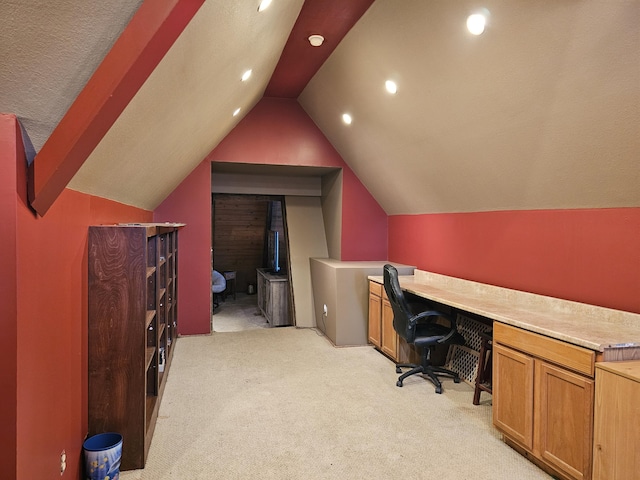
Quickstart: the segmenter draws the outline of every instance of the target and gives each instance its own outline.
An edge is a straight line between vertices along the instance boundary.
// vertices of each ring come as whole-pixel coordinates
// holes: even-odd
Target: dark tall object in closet
[[[144,467],[169,369],[177,336],[177,292],[178,230],[181,224],[133,224],[127,225],[90,227],[88,243],[88,387],[89,435],[106,432],[117,432],[123,435],[122,471]]]

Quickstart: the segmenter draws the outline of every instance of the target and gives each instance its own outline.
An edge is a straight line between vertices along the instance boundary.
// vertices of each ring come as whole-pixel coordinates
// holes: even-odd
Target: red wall
[[[211,211],[210,162],[214,161],[258,164],[337,167],[343,168],[342,260],[385,260],[387,255],[387,215],[344,162],[340,156],[295,100],[287,99],[263,98],[254,108],[207,157],[202,163],[155,211],[155,220],[183,222],[188,224],[180,233],[180,269],[179,330],[181,334],[202,334],[210,332],[210,295],[209,290],[211,235]],[[185,278],[188,283],[192,288],[185,288]]]
[[[151,221],[153,213],[66,189],[43,218],[35,216],[26,203],[26,164],[17,122],[13,115],[0,115],[0,167],[3,173],[0,177],[0,218],[3,222],[2,258],[15,274],[2,275],[2,303],[13,307],[1,315],[2,328],[0,358],[3,384],[0,404],[2,415],[0,425],[0,462],[3,478],[29,479],[38,478],[60,478],[60,454],[64,449],[67,455],[67,470],[63,478],[80,478],[81,464],[81,445],[87,431],[87,228],[92,224]]]
[[[225,138],[208,156],[206,160],[213,161],[259,164],[339,167],[343,169],[343,192],[341,260],[384,260],[387,256],[387,217],[385,212],[358,179],[324,135],[317,127],[295,99],[263,98],[253,109]]]
[[[25,201],[16,195],[17,183],[26,184],[24,178],[19,177],[16,168],[16,158],[25,158],[20,131],[15,117],[0,114],[0,167],[2,171],[0,178],[0,222],[2,226],[0,238],[0,264],[4,273],[0,277],[0,302],[2,309],[0,321],[0,383],[3,389],[0,398],[0,467],[7,478],[16,478],[17,422],[17,317],[18,313],[17,276],[17,261],[15,253],[17,249],[17,216],[18,204]]]
[[[179,248],[178,267],[179,289],[178,303],[179,333],[185,335],[210,332],[211,314],[210,308],[211,254],[211,175],[209,162],[204,161],[194,170],[154,212],[154,220],[158,222],[177,222],[187,224],[178,232]]]
[[[632,312],[640,313],[640,208],[516,211],[423,215],[398,215],[389,217],[389,260],[397,262],[412,264],[429,271],[495,285]]]

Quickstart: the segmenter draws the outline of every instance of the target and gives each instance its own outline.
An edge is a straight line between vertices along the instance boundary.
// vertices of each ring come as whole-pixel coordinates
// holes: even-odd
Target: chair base
[[[423,374],[434,384],[436,393],[441,394],[443,390],[442,385],[437,375],[446,375],[453,378],[454,383],[460,383],[460,379],[459,374],[446,368],[430,365],[402,364],[396,364],[396,373],[402,373],[398,379],[396,385],[402,388],[404,379],[415,374]],[[412,369],[404,373],[403,374],[401,368],[409,368]]]
[[[214,309],[219,307],[220,298],[222,297],[222,300],[225,301],[224,296],[223,298],[222,293],[218,293],[214,292],[213,295],[213,307]]]

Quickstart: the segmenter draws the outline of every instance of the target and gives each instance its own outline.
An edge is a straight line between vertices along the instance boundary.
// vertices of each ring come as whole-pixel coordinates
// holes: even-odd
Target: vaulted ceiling
[[[274,0],[268,9],[258,13],[259,0],[206,0],[70,181],[69,188],[152,210],[203,160],[264,95],[296,99],[388,214],[531,209],[640,207],[640,3],[636,0],[586,1],[565,0],[487,1],[405,0]],[[32,143],[34,152],[39,152],[143,1],[122,0],[84,1],[7,0],[0,3],[0,112],[17,114]],[[465,28],[466,17],[480,7],[490,14],[484,34],[473,37]],[[326,38],[321,47],[311,47],[306,38],[314,32]],[[393,96],[384,90],[385,80],[395,80],[399,91]],[[252,78],[242,83],[239,76],[252,68]],[[344,125],[341,114],[350,113],[354,122]]]

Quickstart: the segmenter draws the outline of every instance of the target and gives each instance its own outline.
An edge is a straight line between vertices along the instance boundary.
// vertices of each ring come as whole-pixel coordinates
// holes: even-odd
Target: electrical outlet
[[[323,316],[327,317],[326,316],[328,315],[328,308],[326,304],[324,304],[323,307]]]
[[[66,469],[66,452],[64,449],[61,453],[60,458],[60,475],[62,476],[64,473]]]

